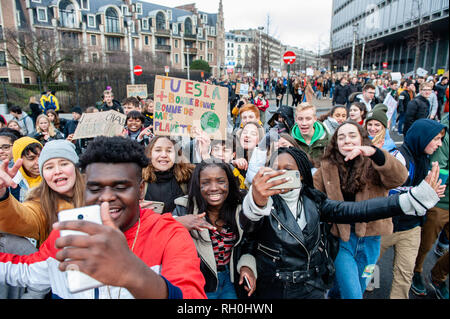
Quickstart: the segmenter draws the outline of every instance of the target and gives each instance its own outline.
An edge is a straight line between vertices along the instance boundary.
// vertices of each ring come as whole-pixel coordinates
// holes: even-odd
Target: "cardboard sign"
[[[136,85],[127,85],[127,97],[139,97],[144,99],[147,98],[148,95],[147,84],[140,84]]]
[[[398,104],[398,102],[393,98],[391,94],[388,94],[385,99],[383,103],[384,104],[388,107],[388,110],[386,114],[387,114],[388,120],[390,120],[393,114],[397,108]]]
[[[422,68],[418,68],[416,72],[417,76],[420,76],[425,77],[428,73],[428,71]]]
[[[401,73],[399,72],[393,72],[392,74],[391,72],[391,77],[392,81],[396,80],[396,81],[400,82],[401,78]]]
[[[194,81],[157,75],[155,79],[154,96],[155,100],[154,121],[154,131],[155,135],[169,136],[187,136],[194,137],[198,134],[206,134],[211,138],[221,140],[226,140],[227,118],[228,92],[227,88]]]
[[[309,76],[314,76],[314,69],[310,68],[307,68],[306,71],[306,75]]]
[[[249,84],[239,83],[236,84],[236,89],[235,93],[239,95],[248,95],[249,89]]]
[[[123,114],[116,111],[111,110],[111,111],[91,113],[83,113],[81,118],[74,133],[73,139],[93,138],[99,136],[103,136],[112,137],[121,134],[125,126],[126,122],[126,115]]]

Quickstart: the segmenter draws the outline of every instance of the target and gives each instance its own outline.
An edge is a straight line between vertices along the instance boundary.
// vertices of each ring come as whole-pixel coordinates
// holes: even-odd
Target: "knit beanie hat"
[[[83,112],[81,108],[82,107],[76,106],[72,108],[71,111],[73,114],[74,112],[80,114],[81,116]]]
[[[386,105],[382,104],[377,104],[368,114],[366,118],[366,123],[367,123],[371,120],[376,120],[380,122],[386,129],[387,127],[388,121],[387,114],[388,108]]]
[[[75,145],[69,141],[63,140],[54,140],[46,143],[40,154],[38,161],[40,173],[42,176],[42,170],[43,166],[48,160],[56,158],[62,158],[66,159],[70,161],[76,165],[78,162],[79,158],[75,150]]]

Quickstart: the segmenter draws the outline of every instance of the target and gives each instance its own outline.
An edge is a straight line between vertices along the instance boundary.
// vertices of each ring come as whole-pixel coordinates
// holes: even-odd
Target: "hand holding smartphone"
[[[58,215],[58,219],[60,222],[67,221],[74,221],[79,220],[102,224],[102,221],[100,211],[100,206],[96,205],[94,206],[90,206],[61,211]],[[66,269],[69,291],[72,293],[77,293],[89,289],[97,288],[104,285],[102,283],[83,273],[75,269]],[[70,230],[61,230],[60,233],[62,237],[72,235],[83,235],[87,236],[87,234],[82,232]]]
[[[300,172],[296,170],[289,170],[284,174],[273,178],[267,181],[267,183],[282,179],[287,179],[288,181],[280,185],[272,187],[271,189],[294,189],[301,188]]]

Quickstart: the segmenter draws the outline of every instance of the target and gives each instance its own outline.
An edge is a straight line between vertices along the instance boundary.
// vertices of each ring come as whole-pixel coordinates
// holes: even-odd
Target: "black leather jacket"
[[[296,220],[282,199],[273,197],[274,203],[270,216],[263,217],[257,222],[251,221],[242,212],[240,216],[240,222],[245,232],[249,232],[253,242],[252,254],[256,259],[258,274],[256,298],[308,298],[314,295],[318,290],[323,292],[332,281],[329,277],[335,266],[329,264],[328,252],[325,248],[321,234],[321,222],[331,223],[343,223],[366,222],[403,214],[396,195],[385,198],[377,198],[359,202],[343,202],[330,200],[325,197],[318,201],[307,195],[302,196],[307,225],[302,232]]]

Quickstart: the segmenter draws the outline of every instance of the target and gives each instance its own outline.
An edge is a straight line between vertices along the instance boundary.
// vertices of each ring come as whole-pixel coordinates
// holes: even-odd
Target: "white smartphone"
[[[99,205],[90,206],[84,207],[61,211],[58,214],[58,221],[67,221],[82,220],[99,224],[102,224]],[[86,290],[96,288],[103,286],[104,285],[100,282],[80,271],[75,269],[66,269],[69,292],[73,293],[77,293]],[[67,230],[63,230],[60,232],[62,237],[70,235],[87,235],[86,233],[77,231]]]
[[[244,276],[245,285],[251,290],[252,288],[249,281],[245,275]]]
[[[273,189],[296,189],[301,187],[300,172],[296,170],[289,170],[284,174],[273,178],[269,180],[268,181],[267,183],[278,180],[286,178],[288,179],[288,181],[280,185],[270,188]]]

